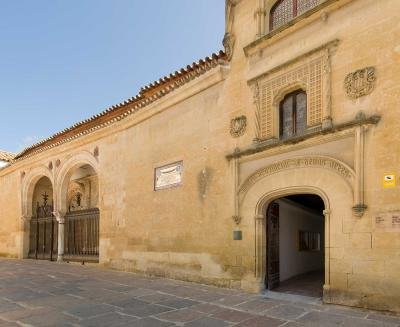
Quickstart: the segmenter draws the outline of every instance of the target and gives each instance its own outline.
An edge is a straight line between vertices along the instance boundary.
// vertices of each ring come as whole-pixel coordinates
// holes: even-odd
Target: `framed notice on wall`
[[[182,184],[183,170],[183,161],[179,161],[171,164],[156,168],[154,176],[154,190],[156,191],[169,188],[176,187]]]

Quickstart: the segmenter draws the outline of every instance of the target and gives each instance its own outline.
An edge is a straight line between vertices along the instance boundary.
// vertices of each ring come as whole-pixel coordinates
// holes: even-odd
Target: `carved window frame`
[[[248,81],[248,84],[253,91],[253,102],[255,106],[255,142],[279,139],[279,105],[285,95],[298,89],[304,90],[307,94],[307,133],[323,129],[325,130],[332,128],[331,108],[331,57],[339,44],[339,40],[334,40],[322,46],[312,50],[273,68],[266,72],[255,77]]]
[[[273,21],[274,13],[277,9],[283,2],[288,0],[269,1],[267,0],[265,5],[266,11],[266,15],[265,15],[268,19],[266,26],[269,32],[272,32],[281,28],[289,24],[299,17],[305,16],[315,11],[327,1],[325,0],[309,0],[315,2],[310,8],[301,10],[301,7],[305,5],[301,3],[306,0],[291,0],[290,10],[291,18],[287,21],[277,26],[274,26]]]
[[[278,113],[279,119],[279,138],[282,140],[303,135],[306,133],[298,130],[299,128],[298,120],[299,110],[297,100],[297,96],[300,94],[304,94],[306,98],[306,119],[305,124],[306,122],[306,128],[308,127],[307,120],[307,108],[308,102],[307,104],[308,98],[307,93],[303,88],[299,88],[291,92],[286,93],[284,97],[279,103],[279,109]],[[284,135],[284,121],[283,119],[284,103],[287,98],[292,98],[292,135],[288,137]]]

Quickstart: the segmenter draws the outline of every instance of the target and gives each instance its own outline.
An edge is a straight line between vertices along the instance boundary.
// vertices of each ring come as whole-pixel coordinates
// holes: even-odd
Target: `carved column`
[[[266,249],[265,238],[265,230],[266,226],[265,225],[266,218],[264,215],[260,214],[255,216],[255,276],[262,284],[265,271],[266,264],[265,260],[266,256],[265,253]]]
[[[253,102],[255,110],[254,122],[255,132],[255,137],[253,141],[255,143],[259,142],[262,138],[261,115],[260,86],[258,81],[256,81],[252,86],[251,84],[251,88],[253,92]]]
[[[356,173],[354,192],[355,192],[354,199],[354,205],[353,210],[354,214],[358,217],[362,217],[367,207],[364,202],[364,150],[365,126],[360,125],[356,127],[355,134],[355,175]]]
[[[265,25],[265,15],[264,0],[259,0],[259,4],[258,8],[255,13],[255,16],[257,24],[257,33],[256,38],[258,38],[262,37],[265,33],[266,32]]]
[[[325,278],[323,287],[324,297],[329,293],[330,287],[330,214],[331,214],[330,210],[326,209],[323,212],[325,218],[325,222],[324,226],[325,226],[324,236],[325,262]]]
[[[225,49],[225,52],[229,61],[230,60],[232,59],[235,40],[235,37],[233,33],[234,15],[235,6],[236,6],[239,1],[240,0],[226,0],[225,15],[225,33],[223,41],[223,45]]]
[[[57,260],[58,262],[62,262],[63,261],[64,253],[64,246],[65,226],[65,218],[60,212],[56,211],[55,210],[54,214],[58,223],[58,253]]]
[[[239,159],[237,158],[233,158],[235,159],[231,160],[233,180],[234,184],[233,191],[233,196],[234,210],[232,218],[237,225],[239,225],[241,221],[239,206],[238,192],[239,186]]]
[[[27,215],[23,215],[21,216],[20,227],[20,235],[21,233],[20,246],[19,257],[20,259],[24,259],[28,257],[30,244],[30,221],[31,217],[28,217]]]
[[[330,130],[333,126],[331,112],[331,101],[332,103],[331,96],[332,91],[331,82],[331,51],[328,47],[325,51],[324,55],[323,74],[323,85],[324,93],[322,113],[322,130]]]

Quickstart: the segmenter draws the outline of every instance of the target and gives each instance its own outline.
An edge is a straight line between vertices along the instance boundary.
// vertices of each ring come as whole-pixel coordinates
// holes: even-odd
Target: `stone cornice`
[[[325,49],[329,49],[337,47],[340,41],[339,39],[335,39],[331,41],[317,47],[301,54],[298,56],[276,66],[266,72],[259,74],[256,76],[248,80],[248,85],[252,85],[253,84],[257,81],[284,68],[293,64],[301,60],[302,59],[310,56]]]
[[[244,150],[236,150],[232,153],[227,155],[226,158],[229,160],[249,156],[269,150],[269,149],[278,148],[282,146],[287,145],[297,144],[303,141],[311,139],[323,135],[332,134],[353,128],[357,126],[370,125],[375,125],[379,123],[381,117],[377,115],[375,115],[368,117],[362,117],[358,119],[357,118],[351,121],[333,126],[330,130],[319,130],[308,133],[301,136],[295,137],[285,140],[276,140],[276,142],[268,144],[265,144],[265,142],[261,141],[248,148]]]

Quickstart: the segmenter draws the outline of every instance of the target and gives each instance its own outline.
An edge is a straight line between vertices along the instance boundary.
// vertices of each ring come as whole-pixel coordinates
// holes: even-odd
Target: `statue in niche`
[[[85,185],[82,183],[77,182],[73,182],[70,186],[68,192],[68,208],[69,212],[87,209],[87,207],[85,199]]]

